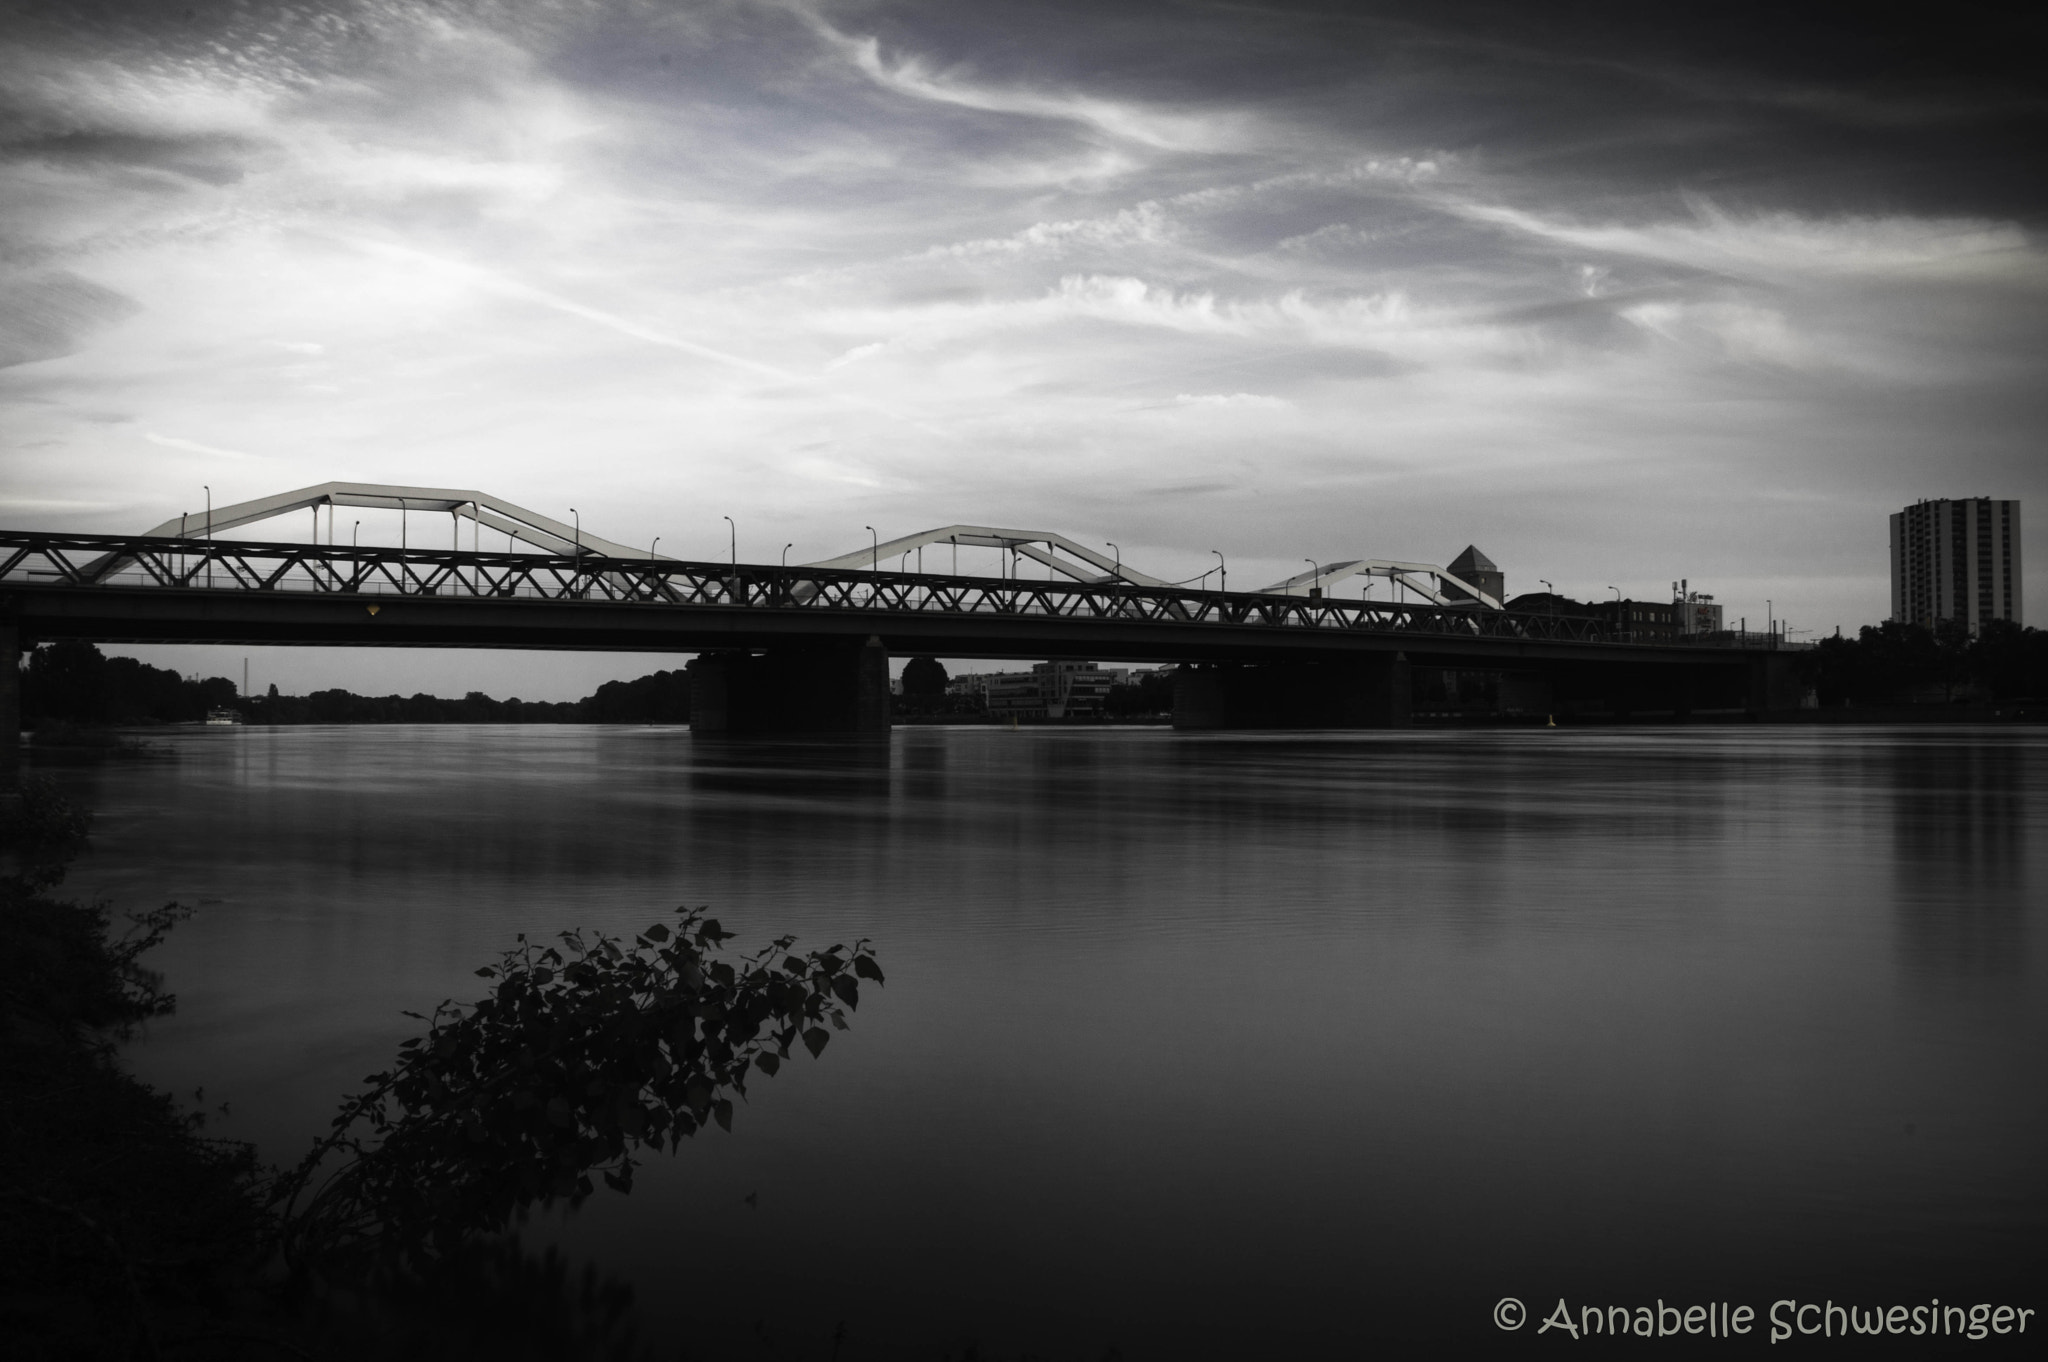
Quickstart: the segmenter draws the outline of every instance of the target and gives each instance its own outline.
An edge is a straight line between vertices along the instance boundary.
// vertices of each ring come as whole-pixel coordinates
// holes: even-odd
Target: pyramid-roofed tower
[[[1501,602],[1506,600],[1505,575],[1494,562],[1474,545],[1469,546],[1449,564],[1447,570],[1453,575]],[[1454,599],[1469,599],[1469,594],[1447,583],[1445,594]]]

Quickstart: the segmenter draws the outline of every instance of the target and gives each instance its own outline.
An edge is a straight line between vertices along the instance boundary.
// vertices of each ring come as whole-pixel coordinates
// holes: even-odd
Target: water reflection
[[[1900,925],[1899,959],[1907,974],[1935,981],[2020,983],[2026,971],[2026,950],[2029,816],[2038,816],[2028,779],[2039,777],[2027,748],[2006,741],[1964,738],[1960,740],[1903,743],[1884,752],[1883,786],[1893,792],[1893,860]]]
[[[985,1355],[1262,1355],[1412,1336],[1489,1338],[1494,1299],[1707,1290],[1763,1303],[1793,1289],[1991,1293],[2048,1225],[2045,993],[2029,889],[2040,877],[2048,750],[2038,733],[1705,727],[1671,730],[1283,734],[902,729],[887,743],[697,741],[682,729],[222,730],[176,734],[178,761],[68,775],[96,783],[102,837],[73,882],[121,901],[218,899],[165,949],[182,1014],[136,1053],[146,1073],[233,1097],[240,1133],[295,1150],[408,1029],[398,1010],[475,992],[469,972],[520,931],[639,928],[676,902],[704,903],[749,938],[874,939],[890,979],[827,1053],[755,1092],[730,1138],[713,1135],[553,1233],[636,1281],[650,1324],[757,1350],[756,1318],[821,1355],[844,1322],[844,1358],[938,1352],[975,1338]],[[2000,981],[1962,1002],[1897,986],[1899,978]],[[834,1254],[791,1261],[826,1234]]]

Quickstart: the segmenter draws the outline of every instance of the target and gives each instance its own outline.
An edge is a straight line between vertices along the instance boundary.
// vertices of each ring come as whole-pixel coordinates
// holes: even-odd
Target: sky
[[[1995,495],[2028,504],[2026,596],[2048,611],[2044,212],[2048,103],[2029,64],[2048,22],[1956,5],[1889,30],[1868,6],[827,2],[823,0],[83,4],[0,9],[0,524],[109,532],[332,479],[482,489],[621,541],[685,557],[809,561],[954,521],[1057,530],[1170,580],[1228,558],[1233,586],[1264,586],[1315,557],[1446,561],[1476,543],[1520,590],[1663,599],[1681,577],[1757,627],[1768,610],[1802,638],[1876,622],[1888,612],[1887,514],[1920,497]],[[161,664],[282,684],[567,698],[674,659],[473,652],[126,649]],[[369,514],[361,537],[397,541],[396,518]]]

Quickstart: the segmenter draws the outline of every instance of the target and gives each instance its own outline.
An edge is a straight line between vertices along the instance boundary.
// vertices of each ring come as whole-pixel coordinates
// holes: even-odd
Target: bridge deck
[[[880,639],[891,654],[961,657],[1082,657],[1104,661],[1242,661],[1400,651],[1419,662],[1480,667],[1532,662],[1623,662],[1696,666],[1743,663],[1744,650],[1618,640],[1598,618],[1274,594],[925,574],[576,555],[0,532],[0,612],[34,640],[73,637],[103,641],[693,651]]]

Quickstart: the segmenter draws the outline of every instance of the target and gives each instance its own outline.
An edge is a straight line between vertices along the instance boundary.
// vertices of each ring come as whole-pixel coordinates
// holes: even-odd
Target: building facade
[[[1972,635],[1994,618],[2023,623],[2020,503],[2016,500],[1974,499],[1923,500],[1889,517],[1892,591],[1891,620],[1932,629],[1945,621],[1963,625]]]
[[[1029,672],[969,673],[953,679],[947,687],[950,694],[981,695],[990,716],[1023,719],[1057,719],[1101,716],[1110,690],[1124,673],[1104,669],[1091,662],[1058,661],[1035,664]]]

